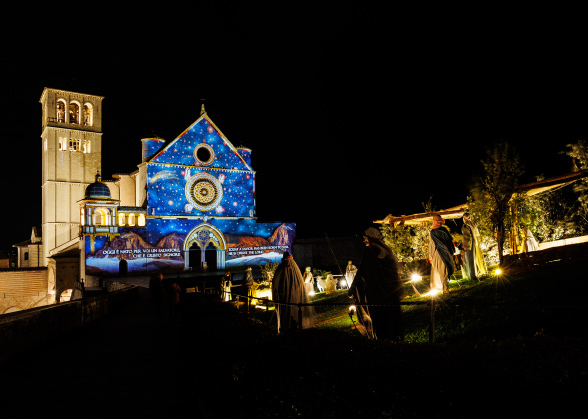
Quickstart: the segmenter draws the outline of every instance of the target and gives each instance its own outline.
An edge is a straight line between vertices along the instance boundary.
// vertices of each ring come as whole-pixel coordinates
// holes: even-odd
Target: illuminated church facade
[[[102,276],[159,271],[220,270],[257,266],[280,260],[284,251],[292,252],[292,243],[295,237],[295,223],[259,223],[256,217],[255,173],[251,164],[251,150],[244,147],[235,147],[211,120],[203,107],[196,121],[171,142],[156,138],[142,139],[142,160],[133,173],[112,175],[113,180],[104,181],[100,175],[102,146],[101,131],[101,97],[85,95],[45,88],[41,102],[44,106],[44,146],[49,155],[43,159],[44,172],[59,172],[61,161],[69,163],[53,179],[48,175],[43,188],[43,242],[47,258],[63,249],[77,246],[80,250],[81,276]],[[68,191],[60,195],[55,191]]]

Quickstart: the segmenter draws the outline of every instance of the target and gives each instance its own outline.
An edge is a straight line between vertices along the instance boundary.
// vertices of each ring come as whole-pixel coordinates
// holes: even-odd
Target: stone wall
[[[25,269],[0,271],[0,314],[13,311],[24,310],[49,304],[53,302],[53,296],[48,295],[48,281],[47,268],[31,268]]]
[[[138,300],[138,288],[133,286],[109,293],[105,292],[93,297],[12,313],[0,315],[0,360],[6,359],[13,355],[33,346],[48,343],[52,340],[60,337],[111,313],[116,312]]]

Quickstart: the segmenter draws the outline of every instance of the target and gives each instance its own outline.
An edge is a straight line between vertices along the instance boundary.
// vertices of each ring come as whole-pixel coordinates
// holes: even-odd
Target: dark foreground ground
[[[584,409],[588,386],[588,346],[585,340],[557,338],[542,335],[507,340],[414,345],[406,343],[371,342],[359,335],[353,336],[334,331],[312,330],[285,336],[276,336],[274,329],[252,321],[229,305],[220,303],[214,295],[197,294],[185,302],[183,317],[155,316],[150,310],[147,290],[142,289],[139,302],[88,327],[69,337],[26,352],[1,365],[1,418],[57,417],[62,418],[108,418],[115,417],[148,418],[188,417],[197,418],[384,418],[429,417],[468,418],[505,416],[538,417],[579,417],[578,409]]]

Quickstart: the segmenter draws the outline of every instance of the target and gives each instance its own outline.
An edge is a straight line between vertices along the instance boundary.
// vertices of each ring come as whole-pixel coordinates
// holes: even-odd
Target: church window
[[[76,102],[71,102],[69,106],[69,123],[72,124],[79,124],[79,119],[80,107],[78,103]]]
[[[84,140],[83,143],[82,148],[82,152],[85,153],[90,153],[91,151],[91,144],[90,140]]]
[[[93,109],[92,104],[88,103],[85,103],[83,107],[83,125],[92,126],[93,124]]]
[[[208,165],[212,163],[214,159],[214,151],[207,143],[202,143],[197,146],[194,151],[194,156],[197,164],[204,165]]]
[[[85,226],[85,212],[84,208],[81,208],[80,219],[80,224],[83,226]]]
[[[61,99],[57,101],[56,118],[57,122],[60,122],[65,123],[66,121],[66,105],[65,100]]]
[[[79,151],[80,149],[80,140],[78,139],[70,139],[69,142],[69,150],[72,151]]]
[[[128,225],[131,226],[135,226],[135,215],[133,214],[129,214],[128,217]]]
[[[106,209],[101,208],[97,208],[94,213],[93,222],[95,226],[105,226],[110,225],[109,220],[109,211]]]
[[[118,223],[121,227],[125,225],[125,215],[126,214],[120,213],[118,215]]]
[[[67,150],[67,139],[62,137],[60,137],[59,140],[59,150],[63,151]]]
[[[146,224],[145,215],[143,214],[139,214],[138,219],[138,226],[144,227]]]

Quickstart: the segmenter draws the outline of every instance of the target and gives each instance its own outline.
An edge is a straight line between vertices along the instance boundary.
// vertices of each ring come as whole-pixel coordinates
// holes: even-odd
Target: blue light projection
[[[88,274],[105,275],[118,273],[123,259],[130,272],[147,272],[165,269],[183,270],[193,265],[193,258],[205,258],[212,242],[199,242],[195,237],[215,237],[213,249],[223,253],[223,267],[229,268],[259,265],[280,260],[284,251],[292,252],[292,244],[295,237],[295,223],[257,223],[255,219],[255,173],[250,166],[251,150],[244,148],[236,149],[218,130],[205,114],[177,138],[157,151],[148,150],[152,157],[147,161],[146,180],[147,195],[146,226],[141,228],[119,227],[118,234],[111,241],[108,236],[86,235],[84,239],[86,254],[86,270]],[[190,250],[197,241],[201,246],[196,251]]]

